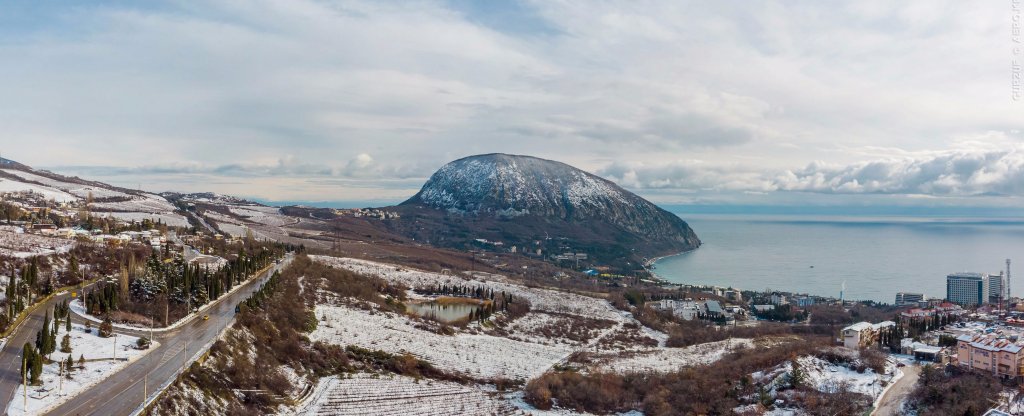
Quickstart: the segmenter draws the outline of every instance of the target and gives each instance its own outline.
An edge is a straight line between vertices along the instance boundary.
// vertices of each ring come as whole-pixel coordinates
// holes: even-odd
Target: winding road
[[[878,408],[872,414],[872,416],[895,416],[900,415],[903,402],[915,388],[920,375],[921,367],[917,365],[912,365],[901,368],[905,375],[888,389],[880,400]]]
[[[139,409],[145,400],[154,397],[159,389],[175,379],[181,370],[197,358],[221,333],[233,323],[236,305],[243,301],[276,271],[286,266],[292,259],[290,254],[285,260],[243,284],[236,290],[222,297],[191,317],[177,328],[167,331],[154,333],[154,339],[161,344],[141,358],[99,383],[81,392],[46,414],[52,415],[129,415]],[[45,311],[52,310],[54,304],[67,298],[68,294],[53,297],[42,307],[38,307],[12,335],[0,353],[0,407],[6,416],[8,407],[20,382],[21,346],[30,339],[41,325]],[[138,331],[115,328],[115,333],[149,337],[149,331]],[[73,321],[83,323],[83,318],[73,314]],[[209,320],[198,319],[201,314],[209,314]]]

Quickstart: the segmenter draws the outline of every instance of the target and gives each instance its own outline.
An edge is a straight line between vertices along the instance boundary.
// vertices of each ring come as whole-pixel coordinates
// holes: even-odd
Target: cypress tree
[[[28,378],[24,371],[30,371],[33,367],[33,363],[34,349],[30,343],[26,342],[23,347],[22,359],[25,364],[19,368],[20,374],[23,378]]]
[[[40,378],[42,371],[42,357],[38,354],[33,353],[33,358],[34,356],[30,373],[30,380],[31,384],[37,385],[41,383]]]

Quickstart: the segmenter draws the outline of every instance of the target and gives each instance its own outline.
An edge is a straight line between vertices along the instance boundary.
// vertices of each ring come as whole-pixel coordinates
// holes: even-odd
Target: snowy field
[[[257,223],[270,226],[282,226],[296,224],[296,219],[279,213],[279,208],[273,207],[251,206],[231,206],[229,209],[231,213],[247,219],[248,220]]]
[[[95,327],[91,333],[85,333],[83,325],[73,324],[71,334],[72,356],[77,367],[79,358],[83,356],[86,361],[84,369],[75,368],[70,379],[59,380],[57,363],[44,365],[41,378],[43,386],[31,386],[28,390],[28,407],[24,407],[25,387],[20,384],[7,410],[9,416],[39,414],[68,400],[87,388],[100,382],[139,358],[149,351],[133,349],[138,338],[120,334],[115,338],[100,338]],[[52,359],[66,359],[68,354],[60,352],[59,348],[51,355]],[[59,345],[65,333],[63,324],[56,338]],[[116,351],[116,360],[112,360]],[[151,349],[159,345],[155,343]]]
[[[67,252],[74,244],[73,240],[62,238],[48,237],[32,234],[28,234],[11,231],[6,227],[0,231],[0,255],[19,257],[24,258],[39,255],[47,255],[59,252]]]
[[[47,187],[62,191],[82,199],[87,198],[91,193],[94,198],[121,198],[132,197],[129,194],[113,190],[80,184],[61,181],[19,170],[9,169],[1,169],[6,173],[11,174],[20,178],[45,185]]]
[[[806,375],[806,384],[823,393],[835,393],[844,387],[852,392],[868,395],[874,400],[880,396],[888,383],[892,381],[897,369],[891,361],[886,368],[887,374],[878,374],[869,369],[859,373],[845,365],[830,363],[817,357],[809,356],[802,356],[797,359]],[[774,386],[786,383],[787,374],[792,370],[792,364],[788,362],[766,373],[759,372],[752,375],[753,381]]]
[[[269,239],[268,237],[258,232],[250,227],[244,222],[238,219],[213,211],[208,211],[207,210],[202,215],[215,222],[218,229],[222,232],[230,236],[239,237],[245,237],[248,231],[252,230],[254,237],[260,239]]]
[[[143,213],[170,213],[176,210],[175,206],[162,197],[157,195],[149,194],[144,194],[140,196],[132,196],[132,200],[119,202],[99,202],[89,205],[93,210],[100,211],[142,212]]]
[[[530,288],[511,282],[502,276],[490,274],[478,273],[471,278],[467,276],[450,275],[421,271],[395,265],[358,259],[323,256],[309,256],[315,260],[337,267],[343,268],[364,274],[378,276],[392,282],[402,283],[411,287],[430,287],[440,284],[453,284],[486,287],[497,292],[502,291],[529,300],[532,310],[576,315],[598,319],[607,319],[622,322],[623,316],[606,301],[585,296],[552,290]]]
[[[518,414],[514,408],[492,393],[454,383],[430,380],[421,380],[400,376],[380,376],[368,374],[357,374],[347,378],[330,377],[320,380],[309,400],[296,414],[301,415],[461,415],[501,415]]]
[[[133,221],[137,222],[141,222],[145,219],[155,222],[158,220],[164,224],[174,227],[189,227],[188,220],[183,216],[173,213],[126,212],[98,212],[93,214],[100,217],[112,217],[122,221],[129,222]]]
[[[503,377],[513,379],[531,379],[538,376],[572,352],[571,348],[563,346],[551,346],[508,339],[489,335],[459,334],[452,336],[441,335],[414,327],[415,322],[407,316],[377,311],[373,312],[343,306],[317,305],[315,311],[317,318],[327,317],[309,336],[311,340],[340,345],[351,345],[398,354],[407,352],[427,361],[444,370],[463,373],[476,378]]]
[[[652,346],[615,344],[616,351],[601,350],[592,356],[595,364],[588,369],[601,369],[619,372],[647,371],[666,372],[677,370],[681,367],[711,364],[736,349],[754,347],[754,341],[747,339],[734,339],[682,348],[664,348],[667,335],[639,324],[631,314],[613,309],[607,301],[553,290],[530,288],[513,283],[501,276],[489,274],[477,274],[472,277],[427,272],[394,265],[356,259],[314,256],[315,260],[413,287],[443,284],[479,285],[498,291],[502,290],[530,301],[532,311],[505,326],[505,339],[493,335],[459,334],[453,337],[443,336],[415,328],[408,317],[378,313],[372,315],[366,311],[340,306],[318,305],[317,316],[328,315],[328,323],[313,333],[313,338],[340,344],[353,344],[368,348],[396,352],[408,351],[447,370],[465,370],[472,375],[485,377],[498,376],[530,379],[563,360],[574,351],[594,351],[599,339],[625,331],[650,340]],[[595,327],[572,326],[574,318],[581,322],[587,320]]]
[[[551,336],[547,334],[564,334],[564,330],[571,328],[572,320],[581,318],[570,316],[531,311],[530,313],[513,321],[506,329],[508,333],[507,338],[554,346],[561,345],[566,345],[574,347],[585,345],[590,341],[604,334],[609,326],[605,325],[596,328],[578,329],[574,332],[575,337],[557,336]]]
[[[751,348],[755,345],[751,339],[729,339],[722,341],[695,345],[684,348],[651,348],[608,354],[598,354],[595,361],[596,366],[592,366],[591,370],[597,369],[621,373],[638,372],[656,372],[663,373],[677,371],[686,366],[697,366],[711,364],[721,359],[727,354],[742,348]]]
[[[19,192],[30,192],[42,195],[44,199],[51,200],[58,202],[70,202],[78,200],[75,196],[59,190],[43,186],[21,182],[5,178],[0,178],[0,194],[4,193]]]

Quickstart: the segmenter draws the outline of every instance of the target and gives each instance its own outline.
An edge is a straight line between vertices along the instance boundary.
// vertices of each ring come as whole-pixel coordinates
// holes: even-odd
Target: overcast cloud
[[[135,6],[119,2],[84,2],[69,6],[36,1],[0,6],[0,154],[27,164],[153,190],[215,191],[273,200],[395,200],[410,196],[430,173],[447,161],[475,153],[508,152],[556,159],[595,172],[657,200],[701,202],[693,194],[764,194],[858,194],[992,199],[1024,197],[1024,103],[1011,100],[1011,10],[1008,2],[849,2],[846,6],[813,2],[590,2],[544,1],[516,3],[482,2],[240,1],[214,0]]]

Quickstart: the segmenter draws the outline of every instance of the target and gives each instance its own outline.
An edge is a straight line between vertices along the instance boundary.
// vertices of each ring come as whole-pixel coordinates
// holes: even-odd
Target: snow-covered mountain
[[[601,235],[614,236],[613,240],[649,248],[648,255],[660,255],[697,248],[701,243],[685,221],[609,181],[563,163],[526,156],[499,154],[486,154],[463,158],[449,163],[432,175],[419,192],[401,205],[427,207],[443,211],[452,216],[496,219],[507,225],[514,224],[517,232],[530,232],[521,228],[532,223],[537,230],[528,237],[532,238],[539,231],[554,227],[576,239],[587,236],[584,240],[603,239]],[[586,232],[574,232],[561,226],[577,228]]]

